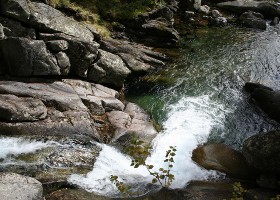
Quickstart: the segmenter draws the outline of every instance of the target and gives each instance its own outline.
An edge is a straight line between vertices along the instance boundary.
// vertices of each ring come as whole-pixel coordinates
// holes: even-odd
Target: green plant
[[[147,163],[146,164],[146,159],[151,153],[151,146],[143,146],[144,142],[143,141],[138,139],[139,138],[133,138],[129,146],[125,148],[125,152],[130,156],[132,157],[131,166],[135,167],[133,168],[138,168],[139,166],[143,166],[148,170],[149,174],[153,176],[153,178],[151,182],[153,184],[159,183],[162,187],[167,188],[171,185],[175,178],[173,174],[171,172],[172,167],[173,169],[174,157],[176,154],[176,147],[172,146],[170,146],[168,150],[166,152],[164,161],[167,165],[167,169],[161,168],[158,169],[158,171],[154,170],[154,166]],[[128,188],[123,182],[119,181],[118,176],[111,175],[110,179],[116,186],[120,192],[125,193],[129,193]]]
[[[244,188],[242,186],[240,182],[235,182],[233,185],[233,189],[232,196],[231,200],[243,200],[243,195],[247,190]]]

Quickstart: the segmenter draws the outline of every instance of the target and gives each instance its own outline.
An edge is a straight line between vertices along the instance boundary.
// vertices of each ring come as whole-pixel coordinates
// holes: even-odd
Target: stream
[[[280,36],[280,26],[270,27],[265,31],[259,31],[228,26],[223,28],[207,28],[200,30],[199,36],[191,40],[182,40],[180,49],[174,50],[178,56],[169,66],[144,78],[146,82],[135,85],[128,89],[127,100],[138,104],[150,112],[156,122],[161,125],[162,130],[153,141],[153,152],[147,159],[147,163],[154,165],[154,169],[167,168],[166,163],[164,163],[165,153],[169,146],[176,146],[178,152],[174,158],[175,162],[172,172],[176,177],[170,188],[182,188],[191,180],[203,180],[221,178],[225,175],[214,171],[203,170],[191,160],[192,151],[200,144],[208,142],[220,142],[229,145],[235,149],[240,150],[245,139],[255,134],[272,130],[279,128],[276,122],[267,118],[267,116],[255,107],[248,103],[248,97],[242,88],[246,82],[257,82],[275,89],[280,89]],[[134,168],[130,166],[131,159],[112,146],[101,144],[102,150],[99,155],[92,170],[85,175],[74,174],[69,177],[68,181],[90,191],[106,196],[118,196],[119,192],[116,187],[109,179],[110,175],[117,175],[120,181],[132,186],[135,191],[141,190],[142,195],[154,187],[147,186],[153,178],[144,167]],[[36,142],[27,144],[20,140],[13,141],[3,137],[0,141],[0,146],[5,145],[5,151],[0,154],[2,159],[10,152],[20,153],[19,148],[25,145],[27,153],[56,144]],[[149,90],[145,89],[144,84],[152,85]],[[8,145],[7,139],[12,145]],[[13,145],[13,149],[8,148]],[[14,145],[18,142],[18,146]]]

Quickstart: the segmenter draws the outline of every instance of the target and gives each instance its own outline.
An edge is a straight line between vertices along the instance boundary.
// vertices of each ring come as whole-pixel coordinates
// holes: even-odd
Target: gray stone
[[[227,25],[227,19],[224,17],[218,17],[213,19],[213,24],[217,26],[223,26]]]
[[[57,64],[55,57],[47,51],[44,41],[40,40],[32,40],[25,38],[18,38],[10,37],[4,40],[0,40],[0,49],[1,67],[6,69],[11,75],[20,76],[43,75],[59,75],[61,74],[59,66]]]
[[[64,75],[68,75],[70,71],[71,64],[67,55],[63,52],[58,52],[60,53],[55,54],[58,64],[60,68],[61,74]]]
[[[112,111],[107,113],[108,119],[108,120],[115,131],[114,130],[114,135],[113,140],[117,140],[120,137],[127,133],[128,130],[131,124],[131,119],[129,115],[129,114],[126,113],[121,111]]]
[[[230,1],[217,4],[219,7],[241,14],[248,11],[249,10],[263,14],[266,18],[272,18],[276,16],[280,17],[280,4],[279,6],[276,2],[270,1],[254,1],[242,0],[239,0],[235,1]]]
[[[4,39],[5,37],[4,28],[2,24],[0,22],[0,40]]]
[[[21,96],[37,98],[41,99],[45,104],[47,106],[52,106],[61,111],[74,110],[81,110],[86,111],[87,109],[82,102],[80,98],[70,85],[58,81],[51,83],[28,83],[9,81],[0,81],[0,93],[5,94],[12,94],[17,96]]]
[[[43,188],[41,183],[35,179],[30,177],[24,176],[18,174],[12,173],[0,173],[0,189],[1,199],[4,200],[43,200]]]
[[[130,43],[126,41],[114,40],[109,39],[102,42],[102,48],[111,53],[119,55],[123,60],[127,66],[132,72],[137,74],[142,73],[147,73],[152,70],[156,66],[163,66],[166,59],[165,55],[164,55],[160,53],[154,52],[149,48],[143,46]]]
[[[21,121],[35,121],[45,119],[47,115],[47,109],[46,107],[41,100],[36,99],[32,98],[28,98],[24,97],[20,98],[16,96],[12,95],[2,95],[1,93],[0,98],[0,118],[4,120],[12,122]]]
[[[192,11],[185,11],[185,15],[186,19],[189,19],[195,15],[196,14]]]
[[[270,24],[270,25],[274,26],[279,24],[279,17],[274,17]]]
[[[90,111],[91,114],[94,115],[101,115],[105,114],[105,108],[103,106],[102,102],[102,98],[90,95],[89,95],[85,97],[82,97],[82,99],[83,103],[87,106]],[[108,107],[107,110],[108,112]]]
[[[222,17],[222,14],[217,10],[212,10],[211,12],[211,16],[214,18]]]
[[[101,101],[102,101],[102,105],[104,108],[106,112],[114,110],[117,110],[122,111],[124,108],[125,107],[123,103],[119,100],[115,98],[102,98]]]
[[[9,17],[11,17],[20,21],[26,22],[29,20],[30,16],[30,9],[28,4],[26,0],[1,0],[0,3],[0,13]]]
[[[243,13],[239,18],[241,24],[245,26],[250,28],[254,28],[264,30],[266,30],[266,22],[262,14],[250,11]]]
[[[119,98],[119,93],[115,90],[109,88],[101,85],[99,84],[92,84],[92,91],[94,96],[101,97],[110,97]]]
[[[36,39],[36,37],[35,30],[32,28],[27,28],[23,26],[22,25],[19,21],[11,19],[6,17],[0,16],[0,22],[3,26],[4,28],[4,32],[7,37],[24,37],[32,39]]]
[[[46,43],[48,48],[52,51],[56,52],[63,51],[67,50],[69,46],[69,43],[67,41],[63,40],[52,40],[54,41],[49,41]]]
[[[198,11],[202,13],[209,14],[210,10],[210,7],[206,5],[202,5],[204,6],[200,6],[198,10]]]
[[[29,2],[29,6],[31,11],[31,15],[28,24],[32,25],[38,29],[51,32],[59,32],[71,36],[78,38],[81,40],[91,42],[95,39],[93,35],[89,30],[89,29],[84,26],[80,23],[71,18],[65,16],[64,14],[52,7],[43,3],[35,2]]]
[[[91,65],[93,64],[97,57],[98,52],[99,44],[95,42],[85,41],[82,38],[71,36],[61,33],[50,34],[40,33],[40,39],[44,40],[46,42],[54,40],[64,40],[68,42],[69,43],[69,47],[68,48],[65,52],[68,56],[70,60],[71,66],[71,71],[81,77],[87,77],[88,70]]]
[[[99,50],[99,60],[89,69],[88,76],[88,80],[94,81],[99,83],[108,84],[118,87],[122,87],[125,79],[130,73],[130,71],[125,65],[120,57],[111,53],[101,50]]]

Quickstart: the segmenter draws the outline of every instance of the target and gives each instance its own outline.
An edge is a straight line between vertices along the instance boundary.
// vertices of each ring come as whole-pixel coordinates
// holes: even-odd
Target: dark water
[[[198,97],[202,95],[208,95],[210,99],[222,105],[225,113],[222,127],[213,127],[209,135],[208,140],[226,143],[238,149],[242,146],[243,141],[250,136],[261,132],[265,132],[279,128],[276,122],[267,118],[265,114],[255,107],[248,103],[248,95],[243,91],[243,87],[246,82],[257,82],[276,89],[280,89],[280,32],[279,27],[270,27],[265,31],[259,31],[247,29],[243,29],[229,26],[224,28],[208,28],[200,31],[200,36],[192,40],[182,40],[181,48],[175,53],[179,54],[174,63],[170,65],[163,70],[145,77],[145,80],[151,81],[155,84],[153,88],[148,91],[141,92],[141,84],[135,88],[128,89],[128,99],[135,102],[150,111],[155,120],[161,124],[164,124],[170,114],[169,107],[179,102],[182,98],[189,97]]]

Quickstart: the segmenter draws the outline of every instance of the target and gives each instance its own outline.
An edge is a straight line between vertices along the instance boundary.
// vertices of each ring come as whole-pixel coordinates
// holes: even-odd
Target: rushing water
[[[226,143],[236,149],[240,149],[244,140],[250,136],[263,131],[268,131],[278,128],[277,123],[267,118],[265,114],[248,103],[248,97],[241,87],[248,81],[262,83],[275,89],[279,89],[280,46],[279,27],[271,27],[266,31],[261,32],[252,30],[246,30],[233,27],[202,29],[199,36],[192,40],[182,41],[182,48],[177,50],[179,55],[171,65],[157,73],[147,76],[146,80],[153,81],[153,87],[148,91],[141,88],[144,84],[140,83],[128,91],[128,100],[133,101],[147,109],[162,127],[162,132],[153,140],[153,154],[147,159],[147,163],[154,165],[156,170],[161,167],[166,168],[166,163],[163,162],[166,150],[171,146],[177,146],[177,154],[174,158],[175,162],[172,172],[176,177],[171,187],[176,188],[184,187],[192,179],[206,179],[221,176],[218,172],[203,170],[191,161],[191,151],[200,144],[213,141]],[[144,190],[141,192],[147,192],[144,188],[153,179],[143,166],[136,169],[130,166],[131,159],[112,146],[102,145],[102,150],[93,167],[92,171],[85,175],[73,174],[68,181],[90,191],[96,192],[103,195],[114,196],[118,194],[116,187],[109,180],[110,175],[119,175],[119,180],[133,186],[135,190]],[[0,159],[7,159],[8,155],[33,152],[41,148],[45,148],[53,144],[49,143],[35,142],[30,144],[18,139],[0,138],[0,146],[5,148],[0,155]],[[26,149],[23,153],[22,149]]]
[[[277,123],[269,119],[261,112],[248,103],[247,96],[242,89],[245,82],[259,82],[275,89],[279,88],[280,46],[279,27],[270,27],[267,31],[261,32],[231,27],[204,29],[199,37],[191,41],[182,41],[182,47],[179,51],[179,56],[172,65],[161,71],[148,76],[146,80],[152,80],[155,85],[150,91],[141,90],[141,83],[128,91],[129,100],[137,103],[148,110],[158,122],[162,125],[163,129],[153,142],[153,153],[146,161],[157,168],[164,167],[164,155],[169,146],[176,146],[178,151],[175,157],[175,164],[172,172],[175,176],[175,180],[171,187],[176,188],[184,187],[188,181],[195,179],[204,179],[217,176],[216,172],[203,170],[191,161],[191,151],[199,145],[208,141],[222,142],[232,146],[233,148],[240,149],[244,140],[250,136],[259,132],[272,130],[277,128]],[[69,181],[89,190],[106,195],[115,195],[117,190],[108,179],[110,175],[118,175],[122,181],[130,184],[137,183],[149,183],[151,178],[145,169],[140,168],[136,170],[129,166],[131,160],[112,147],[105,146],[102,151],[92,171],[85,176],[75,175],[70,177]],[[166,84],[162,84],[164,79]]]

